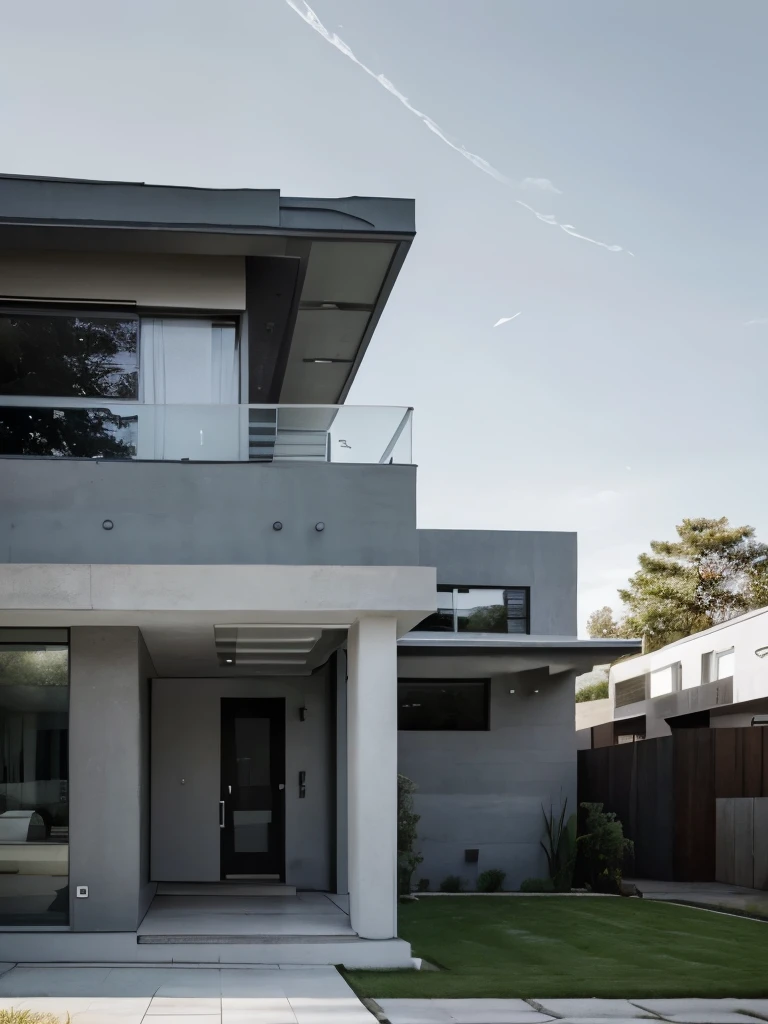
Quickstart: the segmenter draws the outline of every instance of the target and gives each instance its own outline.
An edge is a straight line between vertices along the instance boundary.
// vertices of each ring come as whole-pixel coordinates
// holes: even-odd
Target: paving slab
[[[469,998],[471,999],[435,999],[429,1001],[434,1005],[447,1011],[455,1024],[545,1024],[553,1019],[551,1016],[535,1011],[525,1000],[518,999]]]
[[[742,1013],[723,1011],[705,1011],[703,1012],[693,1012],[670,1015],[665,1017],[666,1021],[675,1022],[675,1024],[746,1024],[751,1018]]]
[[[454,1024],[454,1020],[448,1010],[436,1004],[435,1000],[423,999],[376,999],[377,1004],[381,1007],[391,1024]]]
[[[709,998],[692,998],[676,999],[672,998],[644,999],[632,999],[635,1006],[646,1009],[668,1019],[677,1015],[702,1014],[706,1015],[741,1012],[754,1014],[768,1019],[768,999],[730,998],[715,999]]]
[[[535,999],[531,1000],[545,1013],[550,1013],[554,1016],[565,1018],[596,1018],[629,1019],[647,1016],[647,1012],[626,999],[574,998],[569,999],[559,998],[551,999]]]

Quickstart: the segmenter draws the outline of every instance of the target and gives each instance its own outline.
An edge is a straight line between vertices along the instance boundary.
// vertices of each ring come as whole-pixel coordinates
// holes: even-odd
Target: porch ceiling
[[[343,642],[349,625],[365,616],[388,615],[396,619],[398,635],[404,635],[436,607],[435,570],[421,567],[212,565],[183,566],[76,564],[0,564],[0,626],[136,626],[141,629],[158,675],[195,677],[291,674],[309,674]],[[287,628],[293,643],[284,645],[279,660],[264,652],[285,636]],[[232,665],[220,657],[227,644],[236,651]],[[298,636],[312,639],[299,644]],[[216,627],[221,641],[217,650]]]

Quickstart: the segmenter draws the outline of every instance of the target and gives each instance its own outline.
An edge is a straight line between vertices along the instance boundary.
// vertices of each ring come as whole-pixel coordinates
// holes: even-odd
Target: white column
[[[352,927],[362,938],[387,939],[397,935],[397,668],[396,621],[394,617],[374,616],[361,619],[350,628],[348,642],[348,840],[350,913]]]

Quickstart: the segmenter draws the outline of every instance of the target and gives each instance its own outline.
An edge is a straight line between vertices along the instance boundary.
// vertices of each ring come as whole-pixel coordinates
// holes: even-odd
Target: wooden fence
[[[635,846],[634,873],[639,877],[661,880],[694,881],[714,881],[716,872],[716,799],[731,797],[768,797],[768,727],[677,729],[668,737],[582,751],[578,755],[578,802],[599,802],[618,815]]]

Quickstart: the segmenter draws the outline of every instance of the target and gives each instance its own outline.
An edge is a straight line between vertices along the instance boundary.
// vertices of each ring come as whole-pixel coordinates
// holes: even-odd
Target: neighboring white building
[[[644,655],[631,656],[613,665],[609,677],[609,697],[598,722],[593,714],[588,730],[582,728],[578,740],[579,747],[602,746],[639,739],[666,736],[677,727],[735,727],[752,726],[755,716],[768,714],[768,636],[768,607],[753,611]]]

